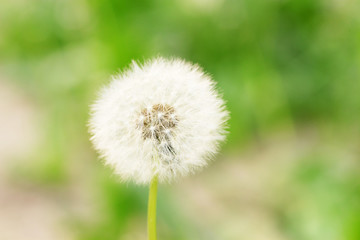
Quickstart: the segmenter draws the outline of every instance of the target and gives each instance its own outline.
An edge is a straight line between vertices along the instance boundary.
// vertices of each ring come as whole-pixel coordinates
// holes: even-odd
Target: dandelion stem
[[[157,239],[156,228],[156,209],[157,195],[158,177],[156,174],[152,179],[150,185],[149,193],[148,206],[148,240],[155,240]]]

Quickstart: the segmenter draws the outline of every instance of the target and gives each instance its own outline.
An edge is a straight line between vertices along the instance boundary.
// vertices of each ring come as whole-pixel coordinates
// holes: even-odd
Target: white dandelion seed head
[[[130,68],[121,74],[113,77],[111,83],[101,90],[98,100],[91,106],[90,130],[92,142],[107,164],[113,167],[114,171],[124,180],[132,180],[138,183],[149,183],[156,174],[161,182],[166,182],[193,172],[207,165],[207,163],[219,149],[219,145],[225,138],[225,125],[228,118],[228,113],[225,109],[224,102],[216,90],[214,81],[197,66],[178,59],[167,60],[162,58],[157,58],[140,65],[133,62]]]

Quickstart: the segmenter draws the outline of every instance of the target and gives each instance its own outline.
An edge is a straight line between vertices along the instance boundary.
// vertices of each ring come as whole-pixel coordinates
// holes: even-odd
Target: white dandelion
[[[98,99],[91,107],[90,131],[93,144],[107,164],[113,167],[114,171],[124,180],[132,180],[139,184],[149,183],[156,175],[160,182],[170,181],[180,176],[184,176],[204,167],[211,158],[219,149],[219,145],[225,138],[225,125],[229,113],[225,110],[224,102],[216,90],[214,81],[197,66],[178,59],[167,60],[162,58],[157,58],[140,65],[133,62],[130,68],[119,75],[113,77],[111,83],[102,90]]]
[[[132,180],[139,184],[150,183],[148,210],[148,240],[156,240],[156,198],[158,181],[163,182],[172,180],[180,176],[186,175],[204,167],[207,163],[217,152],[220,144],[225,138],[225,125],[228,118],[228,113],[225,109],[224,102],[216,90],[214,81],[197,66],[190,64],[178,59],[167,60],[162,58],[156,58],[140,66],[134,62],[128,70],[113,78],[110,84],[101,91],[98,99],[92,106],[90,125],[91,139],[95,147],[108,165],[112,166],[116,173],[124,180]]]

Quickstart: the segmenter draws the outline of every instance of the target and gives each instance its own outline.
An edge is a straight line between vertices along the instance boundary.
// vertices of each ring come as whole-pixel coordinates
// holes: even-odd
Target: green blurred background
[[[199,174],[182,179],[171,185],[160,185],[158,209],[159,239],[190,240],[360,240],[360,166],[359,162],[360,68],[360,2],[355,0],[175,0],[132,1],[110,0],[5,0],[0,3],[0,239],[9,240],[35,239],[40,240],[115,240],[146,239],[146,215],[147,187],[120,183],[110,170],[102,166],[88,139],[87,126],[89,106],[95,98],[97,90],[108,81],[110,75],[129,65],[132,59],[141,61],[156,56],[177,56],[199,64],[214,77],[223,93],[231,116],[228,140],[217,160]]]

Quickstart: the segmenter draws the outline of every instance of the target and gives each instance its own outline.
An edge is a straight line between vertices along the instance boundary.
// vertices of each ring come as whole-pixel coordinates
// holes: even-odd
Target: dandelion
[[[130,68],[119,75],[113,77],[109,85],[103,88],[97,101],[92,105],[90,123],[91,140],[107,165],[111,166],[123,181],[131,180],[139,184],[150,184],[148,230],[150,239],[156,239],[155,224],[157,182],[170,182],[178,177],[187,175],[203,168],[208,162],[219,150],[219,145],[225,138],[225,125],[228,118],[228,113],[225,109],[224,102],[216,90],[214,81],[197,66],[178,59],[170,59],[157,58],[140,65],[133,62]]]

